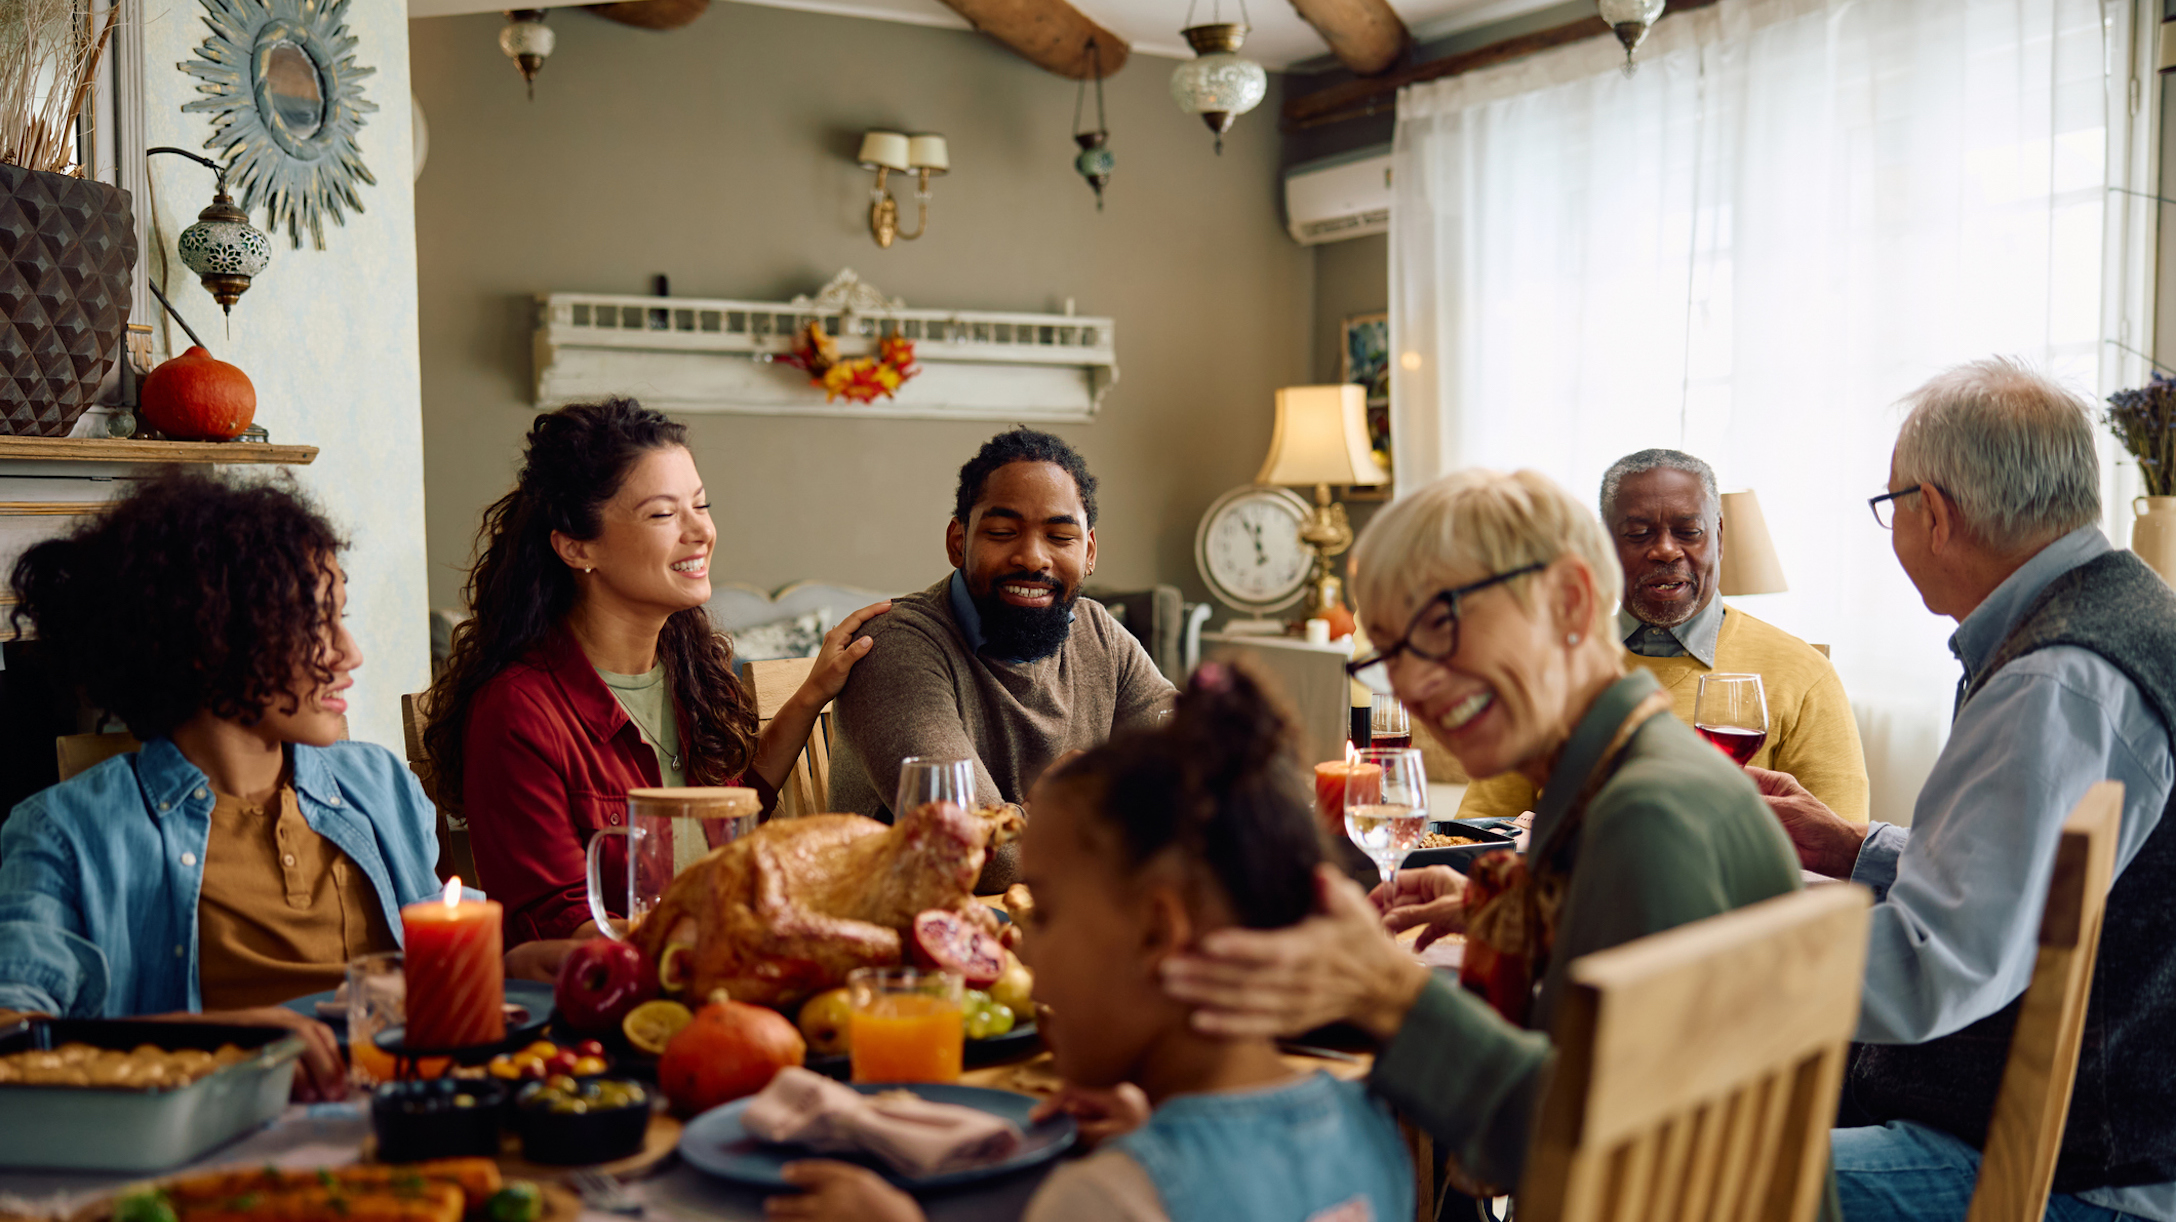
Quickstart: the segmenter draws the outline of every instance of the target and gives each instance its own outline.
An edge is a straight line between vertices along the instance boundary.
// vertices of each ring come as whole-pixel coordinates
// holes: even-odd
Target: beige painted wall
[[[1354,315],[1386,312],[1388,296],[1388,235],[1374,235],[1312,247],[1314,269],[1312,375],[1321,382],[1335,382],[1339,379],[1343,320]]]
[[[1168,580],[1204,596],[1190,556],[1195,522],[1215,495],[1252,477],[1267,447],[1273,388],[1311,376],[1311,256],[1283,234],[1278,208],[1276,92],[1212,154],[1209,133],[1169,100],[1170,61],[1140,56],[1105,86],[1117,168],[1102,215],[1070,165],[1074,84],[1036,70],[978,35],[720,2],[691,27],[668,35],[625,28],[570,9],[551,14],[558,41],[530,103],[495,43],[498,15],[411,21],[413,84],[431,125],[431,160],[416,188],[431,605],[453,606],[481,508],[508,486],[530,407],[530,294],[555,290],[647,292],[652,273],[668,274],[675,294],[782,300],[847,267],[913,306],[1048,310],[1073,297],[1081,313],[1115,316],[1122,377],[1093,423],[1055,428],[1082,449],[1102,482],[1099,579],[1121,587]],[[972,423],[692,415],[687,418],[722,534],[714,576],[769,587],[812,576],[903,591],[943,575],[942,534],[958,466],[994,427]],[[861,130],[874,125],[947,134],[955,171],[937,182],[929,233],[883,251],[866,234],[869,176],[851,161]]]

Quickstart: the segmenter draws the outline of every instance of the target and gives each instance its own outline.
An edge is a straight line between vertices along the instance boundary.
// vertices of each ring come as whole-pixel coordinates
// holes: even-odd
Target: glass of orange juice
[[[851,1079],[857,1083],[921,1082],[954,1083],[961,1075],[964,1040],[964,982],[957,973],[923,971],[908,967],[871,967],[854,970],[849,976]]]
[[[349,961],[346,972],[347,1028],[351,1078],[357,1086],[368,1088],[396,1077],[395,1057],[375,1046],[375,1036],[386,1028],[404,1022],[405,984],[402,953],[396,951],[365,955]]]

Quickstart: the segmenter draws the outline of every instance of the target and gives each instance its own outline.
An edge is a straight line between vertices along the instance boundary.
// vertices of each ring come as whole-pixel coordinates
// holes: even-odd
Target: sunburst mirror
[[[375,183],[360,154],[355,135],[377,106],[363,97],[361,81],[376,70],[355,64],[356,40],[343,21],[350,0],[202,0],[210,36],[197,48],[203,57],[178,66],[205,82],[198,90],[208,96],[183,105],[183,111],[212,114],[213,134],[203,147],[218,151],[245,212],[263,206],[269,230],[285,228],[297,249],[306,229],[316,249],[325,249],[324,220],[344,224],[343,207],[363,212],[358,186]]]

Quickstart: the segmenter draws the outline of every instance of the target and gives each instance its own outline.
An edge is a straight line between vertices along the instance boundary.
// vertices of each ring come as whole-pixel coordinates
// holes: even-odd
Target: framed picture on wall
[[[1340,382],[1360,384],[1366,388],[1366,413],[1371,444],[1378,462],[1387,470],[1391,467],[1388,318],[1385,312],[1348,316],[1342,323],[1340,358]],[[1387,484],[1376,488],[1354,488],[1346,490],[1347,499],[1390,499],[1391,487]]]

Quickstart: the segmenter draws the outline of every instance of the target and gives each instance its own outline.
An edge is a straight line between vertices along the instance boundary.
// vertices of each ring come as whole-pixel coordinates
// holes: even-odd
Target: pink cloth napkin
[[[1022,1140],[1018,1126],[996,1115],[965,1106],[930,1102],[902,1089],[871,1096],[801,1067],[782,1068],[767,1087],[753,1098],[741,1116],[745,1130],[766,1142],[803,1145],[819,1153],[861,1152],[875,1156],[904,1176],[919,1178],[995,1162],[1014,1154]]]

